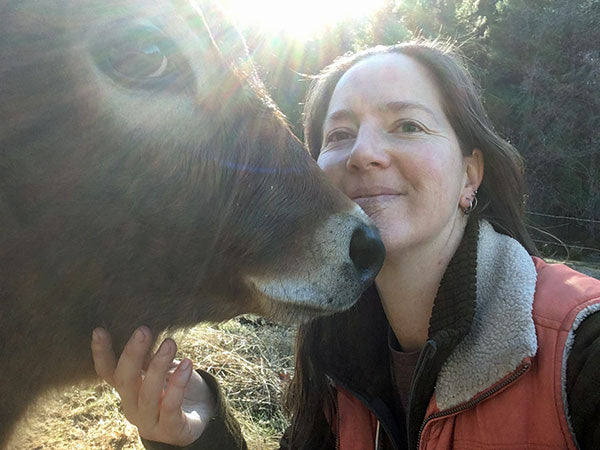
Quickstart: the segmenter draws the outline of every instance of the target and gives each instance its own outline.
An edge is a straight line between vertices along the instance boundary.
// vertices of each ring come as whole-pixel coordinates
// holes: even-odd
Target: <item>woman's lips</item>
[[[363,201],[381,200],[379,201],[388,200],[396,197],[400,194],[375,194],[377,195],[359,196],[351,199],[356,202]]]
[[[375,186],[373,187],[356,189],[350,192],[349,197],[353,200],[361,199],[365,198],[386,197],[390,197],[394,196],[401,195],[401,193],[395,189],[385,187]]]

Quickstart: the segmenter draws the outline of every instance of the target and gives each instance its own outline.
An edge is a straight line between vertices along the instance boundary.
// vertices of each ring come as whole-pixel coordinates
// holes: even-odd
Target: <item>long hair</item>
[[[322,145],[324,121],[334,89],[345,72],[358,62],[375,55],[395,53],[411,57],[428,70],[435,81],[442,95],[442,107],[456,135],[463,154],[469,156],[474,149],[479,149],[483,155],[485,169],[482,183],[478,190],[478,205],[468,220],[487,219],[498,232],[511,236],[522,244],[530,254],[538,255],[537,250],[526,228],[524,217],[525,184],[523,158],[512,145],[497,134],[485,111],[479,86],[468,70],[465,61],[449,44],[436,41],[420,40],[391,46],[379,46],[338,58],[314,77],[308,91],[304,109],[304,133],[305,141],[312,156],[317,159]],[[291,434],[288,438],[293,449],[320,448],[327,440],[328,429],[323,430],[323,421],[335,408],[334,395],[325,375],[311,356],[311,349],[318,340],[319,326],[316,321],[300,327],[296,344],[296,373],[289,388],[286,405],[292,416]]]

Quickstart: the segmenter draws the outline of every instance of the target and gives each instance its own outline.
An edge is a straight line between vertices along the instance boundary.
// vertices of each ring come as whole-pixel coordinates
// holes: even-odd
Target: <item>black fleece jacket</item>
[[[470,328],[475,310],[475,271],[477,248],[477,224],[468,226],[463,240],[455,256],[449,265],[440,286],[430,321],[429,338],[421,353],[411,386],[408,415],[398,409],[391,372],[387,337],[388,323],[374,288],[369,289],[353,309],[335,316],[321,319],[316,322],[318,338],[312,353],[316,363],[331,379],[361,400],[379,419],[391,445],[395,450],[414,449],[416,445],[419,430],[441,366]],[[567,398],[573,429],[581,449],[600,449],[600,312],[596,312],[584,320],[575,333],[574,345],[567,363]],[[201,373],[218,397],[217,413],[201,437],[185,449],[194,450],[234,450],[247,448],[237,423],[230,412],[214,378],[205,372]],[[335,450],[335,440],[323,415],[323,426],[315,432],[320,434],[321,448]],[[180,448],[142,440],[148,450],[168,450]],[[285,434],[281,441],[281,450],[290,450]]]

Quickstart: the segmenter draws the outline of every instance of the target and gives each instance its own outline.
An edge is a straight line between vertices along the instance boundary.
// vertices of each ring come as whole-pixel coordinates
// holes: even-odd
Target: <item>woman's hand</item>
[[[111,335],[101,327],[94,330],[91,345],[97,374],[114,387],[120,395],[123,412],[128,420],[138,428],[140,436],[145,439],[180,446],[188,445],[197,440],[214,414],[215,400],[212,393],[203,379],[193,370],[191,361],[187,358],[177,364],[174,359],[177,347],[173,340],[165,339],[144,370],[152,341],[151,331],[146,327],[140,327],[135,332],[125,347],[121,356],[117,362],[112,346]]]

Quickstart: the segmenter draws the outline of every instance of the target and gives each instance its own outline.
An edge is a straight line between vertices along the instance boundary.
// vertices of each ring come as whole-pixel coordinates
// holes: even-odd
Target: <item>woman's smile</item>
[[[367,214],[371,216],[374,209],[380,206],[386,205],[398,199],[402,194],[376,194],[374,195],[367,195],[363,196],[353,197],[352,200],[360,206]]]
[[[352,189],[347,192],[348,197],[350,197],[353,201],[357,201],[365,199],[379,199],[383,200],[387,197],[394,197],[402,194],[400,190],[384,186],[376,186],[366,187],[364,186]]]

